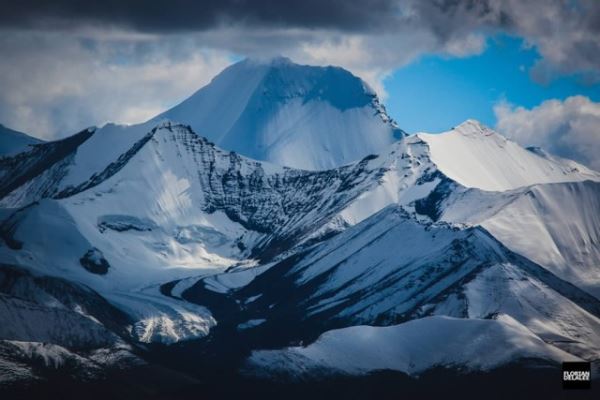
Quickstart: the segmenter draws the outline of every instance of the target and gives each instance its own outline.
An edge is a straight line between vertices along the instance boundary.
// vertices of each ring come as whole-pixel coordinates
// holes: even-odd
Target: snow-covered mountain
[[[279,60],[268,63],[245,61],[231,67],[172,112],[181,113],[184,122],[154,121],[127,127],[115,125],[87,129],[63,140],[39,144],[0,160],[0,318],[11,323],[0,327],[0,371],[9,371],[12,380],[37,376],[36,360],[45,359],[43,370],[61,365],[94,365],[93,372],[120,365],[136,366],[170,352],[203,350],[193,363],[230,362],[227,368],[243,368],[247,374],[310,376],[324,372],[361,374],[384,368],[414,374],[439,366],[487,370],[533,357],[552,364],[567,359],[600,360],[600,174],[574,162],[520,147],[473,120],[444,133],[405,135],[397,129],[362,82],[341,69],[305,67]],[[294,138],[272,153],[259,146],[267,131]],[[299,170],[278,158],[295,148],[302,162],[323,161]],[[295,120],[300,111],[312,116],[315,109],[350,130],[324,125],[320,119]],[[337,138],[336,151],[323,153],[323,140],[313,147],[306,143],[316,131],[318,138]],[[198,124],[211,127],[224,149],[195,130]],[[458,342],[448,347],[440,338],[439,331],[454,332]],[[459,352],[463,342],[478,341],[470,353]],[[376,125],[354,124],[350,113]],[[278,163],[255,160],[239,153],[251,153]],[[349,132],[348,153],[339,132]],[[310,131],[279,129],[290,123]],[[390,357],[365,356],[389,351]],[[116,350],[118,358],[102,358]],[[252,141],[236,141],[248,134]],[[335,168],[310,170],[333,164]],[[506,351],[493,351],[500,343]]]
[[[164,118],[188,124],[198,133],[222,147],[256,159],[297,168],[315,170],[331,168],[355,161],[367,155],[381,152],[389,145],[405,135],[388,115],[374,92],[364,81],[339,67],[319,67],[296,64],[285,58],[277,58],[269,61],[247,59],[231,66],[214,78],[210,84],[202,88],[180,104],[153,119],[159,121]]]
[[[398,325],[399,331],[406,322],[427,316],[442,315],[460,318],[468,327],[471,320],[509,320],[520,329],[535,334],[539,340],[579,358],[595,360],[600,356],[600,342],[597,334],[600,329],[600,300],[510,250],[481,227],[468,227],[420,221],[418,215],[408,213],[403,207],[392,205],[332,238],[310,249],[299,252],[273,265],[259,275],[244,279],[245,271],[206,277],[183,291],[182,298],[197,302],[206,297],[206,290],[222,293],[222,303],[233,296],[236,304],[242,305],[229,322],[225,316],[221,322],[241,326],[251,321],[263,321],[253,329],[262,337],[271,337],[275,331],[290,343],[311,342],[324,330],[360,325]],[[516,341],[513,345],[524,359],[529,348]],[[423,355],[439,343],[423,344]],[[475,358],[465,366],[475,368],[480,360]],[[493,362],[516,361],[517,357]]]
[[[566,183],[538,184],[501,193],[487,192],[475,189],[457,189],[438,203],[439,220],[481,225],[509,248],[540,264],[563,279],[573,283],[600,298],[599,285],[600,275],[598,269],[600,262],[600,220],[600,181],[567,182]]]
[[[591,179],[596,181],[599,176],[597,172],[572,161],[550,156],[544,153],[528,151],[514,142],[473,120],[468,120],[450,131],[439,134],[417,134],[430,148],[432,160],[447,177],[466,187],[473,187],[490,191],[502,191],[539,183],[562,182]]]

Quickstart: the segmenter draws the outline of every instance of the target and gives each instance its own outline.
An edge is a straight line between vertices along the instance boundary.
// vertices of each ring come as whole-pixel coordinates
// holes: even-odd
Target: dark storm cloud
[[[205,30],[224,24],[234,24],[288,27],[341,29],[350,31],[377,28],[392,21],[396,11],[397,2],[393,0],[366,0],[358,1],[336,0],[311,0],[293,1],[271,0],[207,0],[203,1],[183,0],[115,0],[93,1],[67,0],[24,0],[4,2],[3,9],[0,15],[0,23],[5,26],[24,27],[34,27],[58,25],[60,27],[70,24],[92,23],[124,26],[146,32],[159,32],[199,30]]]
[[[548,81],[563,73],[582,73],[582,80],[592,84],[600,81],[600,1],[596,0],[428,0],[411,2],[413,11],[423,25],[438,37],[440,42],[455,39],[475,30],[489,34],[504,33],[524,38],[528,44],[536,47],[542,58],[531,71],[532,77],[541,82]]]
[[[93,1],[69,0],[26,0],[12,1],[0,0],[2,7],[0,14],[0,29],[53,29],[68,30],[90,25],[96,28],[106,26],[146,33],[206,32],[225,27],[235,28],[243,32],[254,29],[268,30],[273,29],[271,37],[261,40],[260,46],[268,48],[270,44],[283,41],[290,36],[279,37],[281,29],[316,30],[328,30],[340,33],[389,34],[406,35],[408,30],[423,31],[433,36],[442,47],[447,43],[461,40],[474,32],[494,34],[500,32],[520,36],[537,47],[544,59],[532,71],[532,76],[540,81],[548,80],[558,73],[584,71],[589,82],[597,81],[600,62],[600,0],[360,0],[207,0],[203,1],[183,0],[115,0]]]

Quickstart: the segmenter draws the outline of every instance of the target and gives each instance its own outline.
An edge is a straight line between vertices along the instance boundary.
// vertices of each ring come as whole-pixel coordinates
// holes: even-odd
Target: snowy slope
[[[164,118],[188,124],[199,134],[206,137],[224,149],[232,150],[252,158],[298,168],[316,170],[336,167],[359,159],[369,154],[379,153],[404,134],[387,115],[372,89],[364,82],[341,68],[298,65],[285,58],[279,58],[269,61],[245,60],[229,67],[220,74],[208,85],[177,106],[153,119],[156,123]]]
[[[335,319],[347,320],[353,323],[373,323],[377,321],[393,321],[409,314],[420,304],[433,298],[475,270],[490,263],[500,262],[504,256],[490,237],[478,230],[456,230],[449,226],[424,225],[411,218],[407,213],[397,206],[390,206],[319,246],[296,262],[286,274],[304,295],[302,302],[308,316],[331,316]],[[257,287],[283,266],[275,266],[252,283]],[[275,298],[267,291],[255,304],[274,302]],[[277,308],[297,298],[288,293],[289,299],[278,300]],[[252,292],[252,284],[248,289],[248,295],[262,294]]]
[[[42,200],[40,204],[23,210],[12,217],[7,223],[15,225],[14,231],[10,231],[12,249],[0,245],[0,255],[5,262],[22,265],[36,274],[66,278],[92,287],[129,317],[127,328],[131,337],[142,342],[171,342],[205,336],[215,323],[209,311],[202,307],[188,304],[161,295],[157,290],[144,289],[153,282],[163,282],[179,277],[219,268],[218,264],[212,265],[200,259],[193,265],[186,266],[170,265],[167,257],[157,256],[142,238],[129,238],[125,235],[95,240],[94,235],[89,235],[90,239],[78,228],[78,224],[62,205],[54,200]],[[63,332],[74,332],[74,326],[89,324],[96,325],[84,318],[76,324],[68,318],[78,318],[76,313],[67,314],[63,317],[43,308],[38,311],[39,315],[35,316],[36,309],[23,303],[21,299],[6,299],[6,307],[16,319],[20,314],[24,319],[20,324],[32,323],[31,327],[24,328],[23,332],[29,332],[28,340],[37,341],[48,339],[43,332],[31,329],[49,329],[56,334]],[[98,258],[107,262],[108,269],[101,274],[85,268],[81,260],[92,249],[98,254]],[[41,324],[42,316],[51,316],[52,324],[47,323]],[[89,327],[81,330],[91,335],[94,330]],[[55,328],[63,319],[65,324],[60,328]],[[22,336],[15,338],[11,335],[10,339],[25,340]],[[27,313],[10,309],[28,309]],[[91,244],[91,238],[101,250]],[[54,339],[51,343],[62,344]],[[125,254],[121,260],[119,254]]]
[[[359,323],[388,323],[426,314],[440,302],[445,303],[448,295],[495,265],[506,265],[505,269],[518,270],[532,292],[537,287],[545,287],[546,294],[537,298],[538,315],[529,321],[558,322],[570,326],[576,320],[587,326],[586,332],[597,332],[600,302],[576,287],[565,282],[524,258],[517,256],[481,228],[463,228],[449,225],[424,223],[397,206],[391,206],[308,251],[293,256],[271,267],[242,288],[235,291],[242,301],[259,296],[246,307],[253,310],[253,318],[287,318],[295,312],[302,316],[303,325],[317,321],[319,325],[336,324],[349,325]],[[570,305],[579,311],[568,314],[541,300],[544,296],[558,299],[554,304]],[[448,312],[456,316],[468,316],[464,303],[459,302],[454,308],[450,307]],[[515,279],[508,275],[498,279],[498,291],[506,281]],[[588,336],[585,342],[588,350],[599,344]],[[274,282],[286,288],[284,299],[280,288]],[[194,285],[183,296],[194,293]],[[489,318],[492,313],[478,316]]]
[[[32,145],[43,143],[43,141],[25,134],[8,128],[0,124],[0,157],[11,156],[30,149]]]
[[[0,339],[6,340],[51,342],[65,347],[78,348],[94,348],[110,346],[120,342],[120,338],[115,332],[123,333],[129,322],[125,316],[96,293],[86,288],[62,279],[37,276],[31,274],[25,270],[14,266],[2,265],[0,272],[0,316],[3,322],[0,328]]]
[[[386,327],[356,326],[326,332],[315,342],[305,347],[293,347],[280,350],[256,350],[248,360],[247,368],[253,373],[265,375],[285,373],[297,377],[323,374],[324,371],[357,375],[387,369],[414,375],[434,367],[465,367],[472,370],[489,370],[495,367],[529,357],[550,360],[555,362],[574,361],[579,359],[545,343],[512,318],[506,317],[498,320],[464,319],[436,316],[411,321],[398,325]]]
[[[551,154],[539,147],[535,146],[531,147],[527,147],[526,149],[531,152],[537,155],[555,163],[563,165],[569,169],[574,172],[580,172],[587,175],[591,174],[593,175],[597,172],[583,165],[571,160]]]
[[[320,348],[319,341],[305,349],[255,352],[250,363],[251,373],[266,367],[269,375],[292,369],[292,374],[306,370],[322,373],[323,368],[358,374],[387,367],[413,374],[438,365],[451,365],[485,369],[527,357],[558,361],[566,357],[593,360],[600,358],[600,301],[534,263],[512,252],[480,227],[453,226],[443,223],[430,223],[396,205],[392,205],[319,245],[301,251],[264,269],[246,269],[200,279],[177,291],[181,298],[201,304],[208,290],[218,296],[210,303],[219,310],[219,304],[236,303],[239,311],[220,322],[253,331],[261,337],[283,337],[288,343],[311,342],[325,330],[362,324],[388,325],[434,315],[462,318],[454,327],[436,326],[445,339],[450,329],[458,346],[455,350],[426,327],[421,333],[423,341],[414,346],[400,346],[388,362],[377,356],[366,357],[363,352],[369,348],[378,355],[378,344],[370,342],[363,348],[350,339],[338,353],[337,348]],[[466,357],[459,332],[469,335],[469,327],[473,327],[472,335],[464,338],[483,346],[474,351],[486,353],[490,358]],[[380,328],[369,328],[372,336],[376,339]],[[505,332],[507,323],[518,331]],[[416,352],[403,357],[408,347]],[[476,325],[473,319],[480,320],[482,325]],[[496,353],[499,348],[511,350]],[[368,364],[363,365],[357,359],[363,359]],[[339,334],[349,336],[349,330]],[[268,341],[264,347],[274,346]],[[380,350],[392,347],[386,344]]]
[[[147,136],[154,125],[144,124],[128,126],[108,124],[101,128],[90,128],[65,139],[46,143],[29,153],[22,153],[15,157],[0,160],[0,171],[7,179],[7,184],[0,186],[2,196],[16,189],[21,189],[2,201],[2,206],[6,207],[25,206],[44,197],[56,196],[60,193],[71,193],[87,182],[95,179],[109,167],[123,162],[148,140]],[[4,186],[9,186],[5,191]]]
[[[0,255],[4,261],[26,266],[40,273],[64,277],[93,287],[135,318],[134,333],[141,341],[156,340],[167,342],[205,335],[215,322],[207,310],[166,298],[156,291],[149,296],[146,289],[172,280],[221,272],[253,255],[278,256],[274,251],[301,241],[339,212],[358,195],[377,183],[377,177],[381,175],[381,161],[376,158],[331,171],[313,172],[291,170],[243,158],[234,153],[224,152],[182,125],[164,123],[156,128],[124,139],[97,159],[83,162],[103,140],[119,138],[101,129],[77,147],[65,162],[55,164],[46,171],[22,185],[3,199],[5,205],[24,208],[6,213],[8,217],[0,226],[7,247],[0,247]],[[96,268],[83,263],[84,258],[92,261]],[[41,194],[46,198],[32,197]]]
[[[499,264],[487,269],[449,295],[440,303],[423,307],[430,314],[447,315],[466,318],[499,318],[498,316],[509,315],[544,341],[572,354],[587,359],[592,360],[600,358],[600,319],[572,301],[567,299],[551,287],[549,282],[545,283],[535,276],[510,264]]]
[[[96,174],[100,173],[112,162],[116,161],[118,157],[130,150],[135,144],[141,141],[144,137],[156,124],[147,124],[129,125],[122,125],[108,124],[95,130],[93,135],[80,146],[78,148],[70,164],[68,172],[61,182],[61,188],[65,188],[71,186],[76,186],[89,179]]]
[[[77,148],[93,135],[94,129],[90,128],[63,139],[36,145],[25,151],[12,156],[0,157],[0,198],[4,198],[8,194],[20,188],[23,193],[23,205],[29,204],[32,200],[48,196],[54,190],[55,182],[63,178],[67,168]],[[27,190],[23,189],[33,180],[39,180],[40,184]],[[14,205],[14,201],[9,202]]]
[[[83,379],[89,379],[101,374],[103,369],[116,366],[123,369],[129,365],[138,365],[143,362],[134,355],[132,349],[122,338],[127,335],[127,328],[130,322],[126,315],[111,305],[97,293],[84,286],[62,279],[32,274],[23,268],[2,263],[0,267],[0,358],[0,386],[13,382],[41,379],[47,373],[56,373],[57,369],[69,370],[71,375]]]
[[[431,159],[446,176],[467,187],[472,187],[492,191],[499,191],[508,190],[539,183],[563,182],[589,180],[600,181],[600,173],[591,170],[572,161],[539,155],[525,149],[488,128],[473,120],[468,120],[450,131],[439,134],[429,134],[421,133],[417,135],[429,145],[431,153]]]
[[[561,278],[573,283],[599,298],[600,292],[600,182],[587,181],[536,185],[502,193],[484,192],[476,189],[466,190],[458,189],[439,205],[440,219],[452,222],[458,222],[482,226],[510,249],[542,265]]]

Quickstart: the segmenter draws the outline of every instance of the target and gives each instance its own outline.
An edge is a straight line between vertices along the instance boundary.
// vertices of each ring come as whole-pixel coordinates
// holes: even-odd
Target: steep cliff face
[[[26,184],[40,175],[45,175],[41,180],[46,185],[42,185],[37,188],[37,193],[30,195],[38,197],[47,196],[52,193],[52,186],[55,181],[62,179],[65,172],[65,166],[76,151],[77,147],[88,139],[93,133],[93,129],[89,129],[62,140],[37,145],[27,151],[21,152],[13,156],[0,157],[0,199],[14,190]]]
[[[423,142],[409,141],[397,143],[387,154],[367,157],[357,163],[331,170],[313,172],[280,167],[248,159],[233,152],[226,152],[196,134],[187,126],[164,122],[143,136],[88,178],[81,181],[73,181],[75,162],[51,166],[47,172],[31,179],[2,199],[4,206],[15,208],[51,197],[73,217],[79,227],[93,224],[94,235],[118,231],[157,232],[177,231],[184,227],[212,216],[225,216],[227,225],[235,226],[238,236],[226,239],[234,243],[234,257],[270,258],[313,234],[337,217],[340,224],[355,223],[366,213],[360,203],[370,203],[369,199],[357,199],[372,188],[383,186],[383,202],[397,200],[400,193],[422,177],[422,171],[433,172],[433,166],[424,162]],[[217,232],[223,233],[223,226],[213,226]],[[120,228],[110,229],[120,224]]]

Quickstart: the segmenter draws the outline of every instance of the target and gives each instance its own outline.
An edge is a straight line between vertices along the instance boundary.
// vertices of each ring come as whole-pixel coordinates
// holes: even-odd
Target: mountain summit
[[[378,153],[405,134],[387,114],[374,91],[363,81],[346,70],[338,67],[321,67],[296,64],[286,58],[279,57],[268,61],[247,59],[225,69],[206,86],[178,105],[154,118],[155,121],[166,119],[189,124],[199,134],[213,141],[222,148],[232,150],[249,157],[292,167],[313,170],[331,168],[357,160],[369,154]]]

